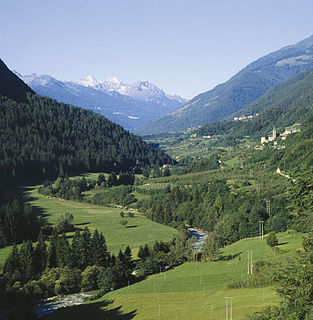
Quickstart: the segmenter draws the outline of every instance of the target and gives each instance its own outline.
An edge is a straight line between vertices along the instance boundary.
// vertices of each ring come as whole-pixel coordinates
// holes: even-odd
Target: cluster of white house
[[[238,117],[234,117],[233,119],[234,121],[238,121],[242,120],[251,119],[260,115],[259,114],[258,112],[257,114],[253,115],[242,116]]]
[[[281,140],[286,140],[287,135],[292,134],[290,133],[295,133],[300,131],[300,129],[296,127],[291,127],[289,128],[285,128],[285,131],[279,135],[279,138],[283,139]],[[267,137],[261,137],[261,142],[262,144],[274,141],[278,138],[277,133],[275,128],[274,126],[272,133],[272,135]]]

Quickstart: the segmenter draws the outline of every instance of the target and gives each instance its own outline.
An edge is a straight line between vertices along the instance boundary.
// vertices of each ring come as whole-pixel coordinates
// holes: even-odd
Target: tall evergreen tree
[[[71,255],[70,260],[71,260],[70,264],[72,268],[77,268],[82,269],[82,263],[81,259],[82,253],[82,247],[81,234],[79,230],[76,230],[72,241],[71,250]]]
[[[106,244],[105,239],[102,233],[100,235],[96,228],[93,234],[92,241],[92,264],[99,266],[105,267],[108,266],[109,262],[109,253],[108,253]]]
[[[86,227],[83,232],[81,236],[81,265],[82,269],[85,269],[88,265],[92,265],[92,242],[90,230]]]
[[[58,267],[60,267],[62,268],[69,265],[70,264],[71,254],[71,249],[67,238],[65,234],[63,233],[62,235],[58,237],[56,247],[56,258]]]
[[[38,275],[42,273],[46,267],[47,265],[47,248],[44,239],[42,231],[42,229],[39,234],[37,245],[36,245],[34,253],[34,271],[36,275]]]
[[[52,268],[57,266],[57,259],[56,252],[58,235],[57,231],[54,227],[50,239],[50,244],[48,248],[48,252],[47,267]]]
[[[29,239],[28,241],[23,243],[20,250],[20,269],[23,281],[25,283],[33,278],[35,274],[34,265],[34,249],[31,241]]]

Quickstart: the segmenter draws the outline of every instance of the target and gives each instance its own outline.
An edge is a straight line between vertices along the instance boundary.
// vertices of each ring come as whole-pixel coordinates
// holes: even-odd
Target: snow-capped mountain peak
[[[78,84],[83,85],[89,87],[95,87],[99,85],[99,81],[91,75],[89,75],[85,78],[81,79],[77,81],[74,81]]]
[[[188,101],[178,96],[173,96],[167,95],[164,91],[148,80],[134,82],[136,83],[128,84],[124,83],[116,77],[112,77],[105,80],[99,80],[90,75],[85,78],[74,82],[75,83],[108,93],[109,92],[116,92],[120,94],[124,95],[143,102],[154,102],[160,104],[164,104],[162,100],[166,99],[175,100],[180,103],[184,103]]]
[[[151,120],[173,111],[184,104],[183,98],[177,97],[169,96],[162,90],[150,81],[139,81],[132,84],[127,84],[115,77],[109,78],[105,80],[99,80],[91,75],[77,81],[67,81],[59,80],[49,75],[38,75],[34,73],[29,75],[22,75],[17,73],[19,77],[31,87],[37,93],[45,96],[49,96],[60,101],[93,110],[120,124],[129,130],[133,130]]]
[[[92,76],[93,75],[88,75],[87,77],[74,82],[74,83],[88,87],[91,87],[97,90],[104,91],[104,92],[117,91],[121,87],[122,83],[120,80],[115,77],[110,78],[105,80],[99,80]]]

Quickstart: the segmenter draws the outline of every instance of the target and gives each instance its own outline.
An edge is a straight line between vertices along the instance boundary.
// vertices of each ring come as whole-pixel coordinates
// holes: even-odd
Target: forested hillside
[[[163,153],[152,148],[138,137],[126,131],[121,127],[100,116],[88,111],[75,107],[58,103],[51,99],[38,96],[29,96],[29,103],[19,103],[1,97],[0,103],[1,157],[1,181],[24,180],[35,177],[45,179],[56,175],[86,170],[93,171],[118,172],[122,170],[140,172],[143,167],[171,162],[171,158]]]
[[[1,87],[0,104],[0,186],[5,187],[9,183],[16,183],[34,180],[38,181],[76,172],[87,171],[93,171],[118,172],[122,171],[141,172],[143,168],[172,162],[172,159],[161,151],[157,151],[138,137],[126,131],[120,126],[93,112],[56,102],[55,100],[31,94],[31,90],[1,62],[0,68],[1,74],[1,81],[7,85]]]

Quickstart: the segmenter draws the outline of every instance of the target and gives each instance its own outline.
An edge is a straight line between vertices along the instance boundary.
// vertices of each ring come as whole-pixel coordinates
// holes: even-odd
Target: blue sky
[[[48,74],[63,80],[77,80],[90,74],[101,80],[115,76],[126,82],[133,82],[139,80],[150,80],[169,93],[189,98],[201,92],[209,90],[219,83],[224,82],[246,65],[259,57],[285,46],[297,42],[313,34],[313,0],[308,0],[82,0],[0,0],[0,58],[11,68],[25,74],[33,73]]]

